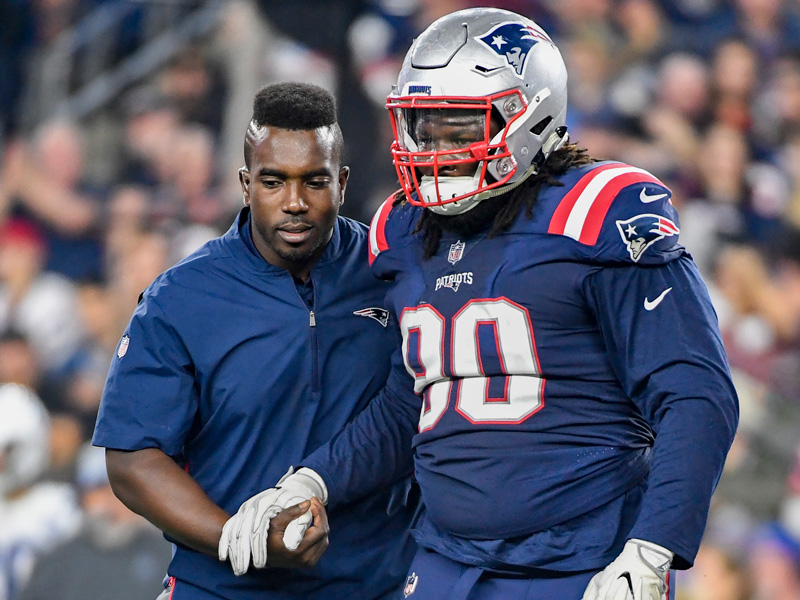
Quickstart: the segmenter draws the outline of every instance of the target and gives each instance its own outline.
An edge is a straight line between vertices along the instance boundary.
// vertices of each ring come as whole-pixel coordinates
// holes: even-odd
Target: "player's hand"
[[[296,474],[291,467],[274,488],[270,488],[255,495],[242,504],[236,514],[229,519],[224,526],[218,547],[218,556],[221,561],[230,560],[235,575],[245,574],[252,560],[253,567],[264,568],[267,564],[267,537],[271,519],[284,509],[314,497],[320,498],[323,504],[327,502],[327,489],[321,477],[311,469],[301,468]],[[284,529],[284,542],[289,550],[296,550],[312,520],[311,512],[307,512],[291,523]]]
[[[267,541],[270,567],[299,568],[309,568],[314,566],[328,547],[328,537],[329,529],[326,512],[320,500],[316,497],[297,505],[285,509],[272,519],[269,526]],[[298,518],[307,515],[311,518],[311,522],[298,546],[295,550],[289,550],[285,545],[286,533],[290,525],[296,522]]]
[[[627,541],[621,554],[607,567],[591,579],[581,600],[662,600],[666,591],[666,576],[671,564],[673,553],[657,544],[637,539],[632,539]]]
[[[255,509],[251,538],[252,555],[253,565],[258,568],[262,568],[267,565],[267,538],[271,518],[276,514],[275,507],[282,509],[315,497],[319,499],[324,506],[329,496],[323,479],[314,471],[305,467],[292,474],[292,468],[276,485],[277,494],[261,499]],[[303,539],[306,531],[312,523],[312,514],[308,512],[288,523],[283,535],[283,542],[288,550],[292,551],[296,550]]]
[[[242,504],[236,514],[229,518],[223,527],[218,546],[218,557],[220,561],[230,560],[234,574],[238,576],[246,573],[250,565],[251,553],[251,539],[256,506],[262,501],[264,506],[271,509],[261,517],[266,519],[268,527],[269,520],[280,512],[281,508],[272,502],[278,493],[277,488],[270,488],[253,496]]]

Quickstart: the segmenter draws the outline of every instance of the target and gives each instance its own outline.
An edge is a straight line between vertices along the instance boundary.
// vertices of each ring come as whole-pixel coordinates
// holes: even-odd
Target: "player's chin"
[[[318,241],[310,239],[299,243],[282,243],[276,250],[277,254],[285,261],[296,263],[302,263],[311,259],[314,255],[319,245]]]

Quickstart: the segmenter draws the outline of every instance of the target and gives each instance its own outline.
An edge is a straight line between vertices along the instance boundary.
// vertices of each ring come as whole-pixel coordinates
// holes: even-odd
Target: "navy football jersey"
[[[425,260],[420,234],[414,230],[423,209],[390,199],[377,211],[370,230],[370,259],[375,275],[395,282],[386,298],[399,323],[403,340],[399,359],[414,381],[419,413],[413,443],[415,469],[426,511],[415,532],[419,544],[457,560],[503,571],[534,567],[561,570],[604,568],[619,552],[628,536],[647,539],[675,551],[677,568],[691,564],[702,534],[710,500],[738,421],[738,406],[714,312],[705,287],[689,254],[678,244],[679,222],[667,188],[648,172],[618,162],[601,162],[572,170],[562,177],[563,186],[542,187],[531,220],[521,214],[510,230],[489,239],[485,233],[466,238],[444,233],[437,255]],[[344,498],[354,489],[363,489],[363,478],[340,464],[347,451],[335,445],[303,462],[321,473]],[[407,400],[374,417],[373,436],[388,429],[391,409],[400,424],[409,422]],[[358,438],[344,434],[354,448],[358,455]],[[367,414],[359,427],[368,432]]]
[[[367,226],[339,217],[331,241],[311,272],[309,282],[299,289],[289,272],[265,262],[252,243],[247,207],[228,231],[158,277],[144,293],[112,361],[93,439],[96,445],[125,450],[157,447],[180,462],[216,504],[232,514],[251,496],[275,484],[291,465],[335,435],[380,392],[390,371],[390,357],[400,341],[383,305],[387,284],[372,277],[367,264]],[[358,504],[342,505],[329,512],[329,523],[336,531],[325,554],[313,570],[266,569],[235,577],[230,565],[179,544],[168,571],[179,580],[173,597],[182,598],[183,580],[218,597],[252,599],[378,597],[399,585],[415,548],[407,532],[413,512],[402,505],[407,485],[384,489]],[[410,473],[410,459],[403,468]]]

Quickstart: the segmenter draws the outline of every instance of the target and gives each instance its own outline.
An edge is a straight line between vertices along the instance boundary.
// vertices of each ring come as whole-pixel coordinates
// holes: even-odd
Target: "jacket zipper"
[[[319,371],[318,350],[316,328],[316,319],[314,311],[312,309],[309,314],[309,320],[311,341],[312,363],[312,391],[317,392],[320,390],[321,386],[319,379]]]

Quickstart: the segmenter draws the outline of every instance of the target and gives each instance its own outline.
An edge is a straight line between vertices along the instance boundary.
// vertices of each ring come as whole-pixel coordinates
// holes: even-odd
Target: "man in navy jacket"
[[[319,560],[328,543],[325,511],[316,499],[275,518],[268,538],[269,568],[245,573],[248,564],[224,564],[216,558],[223,525],[242,502],[280,477],[288,467],[332,438],[383,389],[390,371],[390,354],[401,343],[382,303],[389,285],[371,276],[367,260],[368,228],[338,215],[350,169],[340,164],[343,143],[332,96],[319,87],[301,84],[279,84],[263,88],[255,98],[253,115],[245,139],[245,166],[239,172],[246,205],[228,231],[158,277],[144,292],[112,360],[93,441],[106,449],[110,483],[122,501],[160,527],[176,549],[168,570],[171,599],[257,599],[382,597],[401,583],[414,550],[407,532],[414,510],[405,503],[408,478],[365,500],[330,512],[330,523],[338,531],[325,556]],[[296,551],[287,551],[281,540],[287,522],[310,509],[314,524]]]

